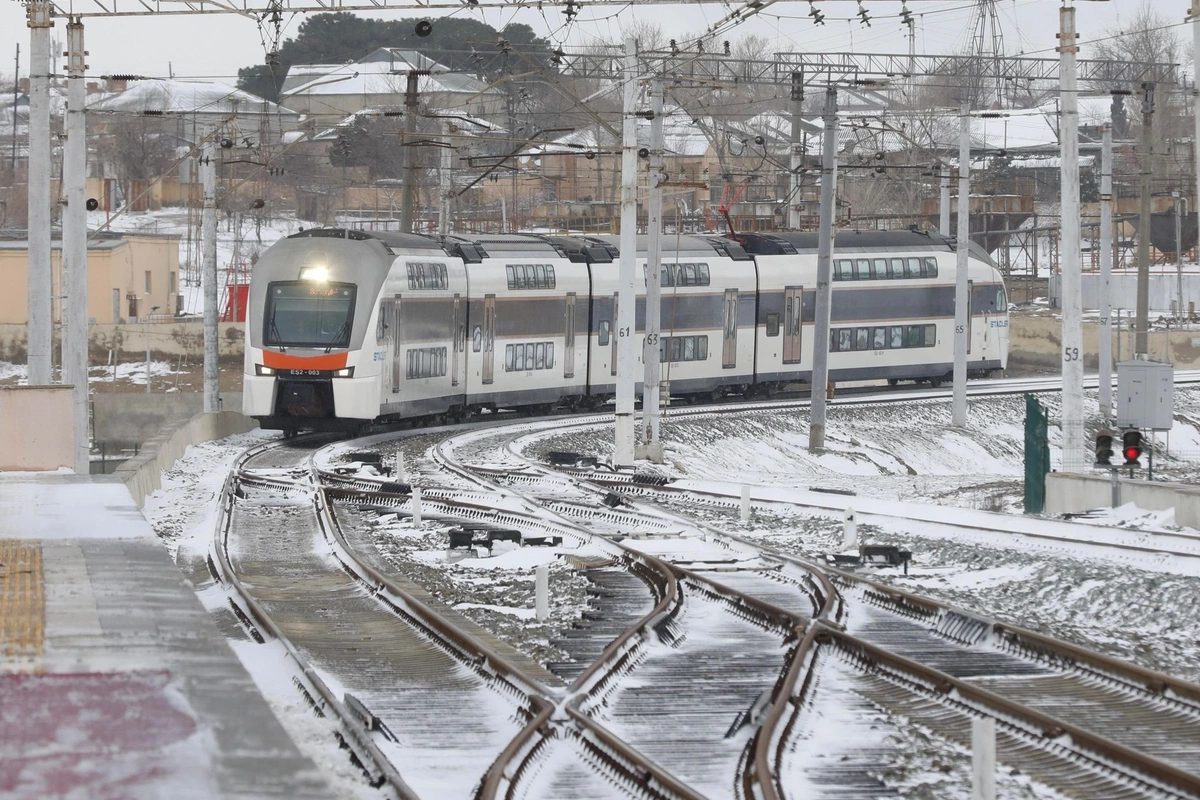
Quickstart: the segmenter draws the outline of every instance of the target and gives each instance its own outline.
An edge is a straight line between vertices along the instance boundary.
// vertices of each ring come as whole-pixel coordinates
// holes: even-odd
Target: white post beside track
[[[742,485],[741,490],[741,504],[740,517],[743,524],[748,523],[751,515],[751,508],[750,485]]]
[[[549,616],[549,599],[548,576],[548,566],[542,565],[535,568],[535,595],[536,617],[538,621],[545,621]]]
[[[412,486],[411,491],[412,526],[414,530],[419,530],[422,525],[421,491],[420,487]]]
[[[847,507],[844,512],[844,526],[843,549],[851,549],[856,547],[858,542],[856,513],[852,508]]]
[[[996,739],[995,728],[995,720],[988,718],[972,718],[972,785],[971,800],[995,800]]]

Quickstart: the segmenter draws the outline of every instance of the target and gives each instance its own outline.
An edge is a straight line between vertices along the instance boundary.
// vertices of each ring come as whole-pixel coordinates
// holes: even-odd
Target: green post
[[[1041,513],[1045,507],[1045,477],[1049,470],[1048,422],[1045,408],[1030,394],[1026,394],[1025,445],[1025,462],[1024,509],[1025,513]]]

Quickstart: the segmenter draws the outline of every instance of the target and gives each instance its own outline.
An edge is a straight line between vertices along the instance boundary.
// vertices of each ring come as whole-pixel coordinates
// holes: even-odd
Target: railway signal
[[[1095,465],[1101,467],[1113,467],[1111,460],[1114,454],[1112,447],[1113,443],[1113,436],[1111,432],[1107,430],[1103,430],[1097,434],[1096,438],[1095,455]]]
[[[1128,430],[1123,433],[1123,453],[1125,466],[1140,466],[1139,459],[1143,451],[1142,435],[1140,431],[1134,430]]]

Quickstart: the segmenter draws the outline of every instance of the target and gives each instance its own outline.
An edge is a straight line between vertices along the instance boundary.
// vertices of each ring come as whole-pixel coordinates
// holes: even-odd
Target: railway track
[[[928,670],[923,677],[978,700],[972,711],[990,708],[993,714],[1023,715],[1029,723],[1061,736],[1065,730],[1080,749],[1067,754],[1067,760],[1091,771],[1089,796],[1154,796],[1158,791],[1193,797],[1200,789],[1200,715],[1200,688],[1027,631],[981,619],[841,573],[833,573],[844,594],[860,596],[849,616],[854,636],[822,624],[822,641],[832,642],[847,663],[886,665],[894,687],[898,675]],[[649,518],[614,522],[613,517],[632,512],[612,508],[601,514],[583,512],[587,504],[576,495],[552,507],[587,519],[592,526],[614,530],[661,527],[662,515],[656,512],[643,515]],[[538,465],[510,463],[486,463],[482,469],[496,475],[511,469],[512,484],[533,495],[563,496],[561,484],[551,476],[542,488]],[[1047,784],[1068,790],[1080,777],[1062,769],[1057,755],[1039,767]],[[1021,753],[1033,745],[1011,730],[1002,737],[1001,752]],[[720,552],[702,557],[689,547],[687,558],[711,565],[737,563]],[[1112,763],[1124,761],[1142,778],[1107,778],[1104,773],[1115,771]],[[904,705],[892,696],[893,712],[911,714],[924,706],[914,701]],[[933,717],[952,736],[961,736],[964,728]],[[790,557],[781,560],[804,570],[813,567]],[[611,485],[593,487],[597,499],[611,489]],[[888,702],[888,693],[878,686],[879,703]],[[1112,740],[1088,732],[1095,730],[1111,732]],[[727,536],[729,542],[747,547],[754,546]],[[701,535],[722,536],[709,527]],[[665,558],[661,547],[650,551]],[[473,444],[466,449],[481,451]]]

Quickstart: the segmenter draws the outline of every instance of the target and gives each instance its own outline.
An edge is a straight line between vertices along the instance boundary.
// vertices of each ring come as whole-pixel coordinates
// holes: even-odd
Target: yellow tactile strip
[[[41,545],[27,542],[0,539],[0,658],[36,658],[42,654],[44,630],[44,601]]]

